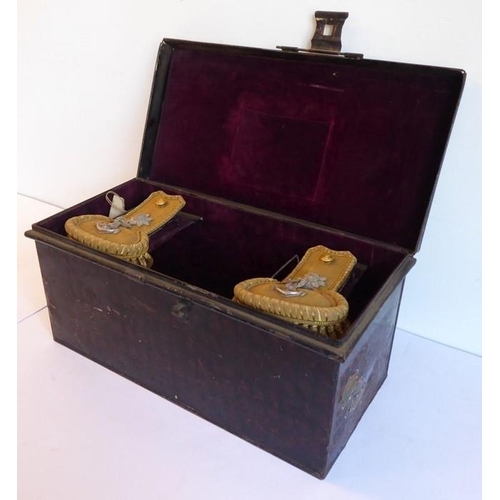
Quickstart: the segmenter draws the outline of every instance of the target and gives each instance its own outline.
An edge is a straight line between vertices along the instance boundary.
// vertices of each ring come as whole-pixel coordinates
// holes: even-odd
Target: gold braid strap
[[[347,318],[349,307],[347,300],[337,291],[345,282],[357,262],[356,258],[348,251],[335,251],[321,245],[309,249],[293,271],[281,282],[271,278],[253,278],[237,284],[234,289],[234,300],[241,304],[307,328],[324,335],[339,338],[343,336],[348,326]]]
[[[96,250],[145,267],[152,267],[153,260],[149,252],[149,235],[158,230],[174,217],[185,205],[184,199],[177,195],[168,195],[161,191],[155,191],[146,200],[132,210],[123,215],[113,219],[102,215],[83,215],[70,218],[65,222],[65,229],[69,237]]]

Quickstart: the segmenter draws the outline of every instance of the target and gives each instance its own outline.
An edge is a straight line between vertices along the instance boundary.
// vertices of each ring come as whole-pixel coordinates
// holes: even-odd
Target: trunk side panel
[[[403,280],[394,290],[380,309],[351,354],[340,369],[339,382],[335,405],[331,437],[329,447],[328,470],[330,469],[344,447],[370,403],[386,378],[387,374],[397,320],[404,282]]]

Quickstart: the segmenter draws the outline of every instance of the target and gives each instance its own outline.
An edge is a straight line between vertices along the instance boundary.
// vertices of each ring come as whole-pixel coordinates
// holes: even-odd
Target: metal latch
[[[341,36],[343,25],[349,14],[346,12],[315,11],[316,27],[314,34],[311,40],[311,45],[310,49],[304,49],[296,47],[282,46],[278,46],[277,48],[287,52],[303,52],[314,53],[338,56],[355,59],[362,59],[364,54],[341,52]]]

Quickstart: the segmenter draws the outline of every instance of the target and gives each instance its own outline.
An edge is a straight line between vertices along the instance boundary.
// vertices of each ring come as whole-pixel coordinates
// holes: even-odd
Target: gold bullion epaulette
[[[309,249],[291,273],[282,282],[272,278],[254,278],[238,283],[234,289],[234,300],[239,303],[331,337],[341,337],[345,332],[349,306],[347,300],[337,291],[346,281],[358,261],[350,251],[335,251],[321,245]]]
[[[102,215],[83,215],[70,218],[65,222],[65,229],[69,237],[96,250],[145,267],[151,267],[153,260],[149,252],[149,235],[161,228],[177,214],[185,205],[185,201],[181,195],[168,195],[162,191],[155,191],[138,206],[122,215],[112,218]]]

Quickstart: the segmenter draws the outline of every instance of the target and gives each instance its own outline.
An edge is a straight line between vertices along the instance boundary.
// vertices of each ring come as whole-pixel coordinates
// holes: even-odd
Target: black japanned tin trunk
[[[390,284],[379,298],[380,306],[346,361],[343,346],[322,345],[321,341],[304,342],[285,328],[270,324],[265,318],[230,310],[233,304],[178,284],[157,280],[131,265],[115,262],[111,265],[91,251],[86,257],[86,249],[71,250],[72,242],[58,248],[43,236],[31,234],[36,240],[54,339],[75,351],[317,477],[324,478],[340,453],[365,410],[386,377],[403,284],[401,273],[399,283]],[[404,267],[413,265],[410,259]]]
[[[113,188],[132,208],[158,189],[185,197],[186,208],[149,240],[154,266],[148,270],[86,247],[66,237],[63,225],[68,218],[83,214],[108,214],[104,192],[35,225],[26,234],[36,242],[54,340],[315,476],[324,479],[386,377],[404,281],[420,245],[429,208],[464,81],[464,72],[459,70],[307,54],[289,53],[164,39],[160,46],[137,177]],[[289,258],[317,245],[353,252],[364,270],[347,293],[350,327],[342,340],[328,338],[232,302],[233,287],[244,279],[272,276]]]

